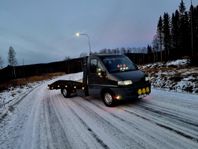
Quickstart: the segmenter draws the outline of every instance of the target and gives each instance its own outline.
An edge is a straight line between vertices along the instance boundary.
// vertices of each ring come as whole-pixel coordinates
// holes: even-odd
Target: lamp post
[[[88,40],[89,51],[89,55],[91,55],[91,44],[89,35],[85,33],[81,33],[77,32],[76,35],[78,37],[82,35],[82,36],[86,36]]]

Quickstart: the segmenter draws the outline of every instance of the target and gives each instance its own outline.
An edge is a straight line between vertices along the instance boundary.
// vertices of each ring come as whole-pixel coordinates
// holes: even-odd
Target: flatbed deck
[[[50,84],[48,84],[48,86],[50,90],[57,89],[67,88],[71,90],[74,89],[83,89],[84,86],[83,83],[77,81],[67,80],[59,80],[57,81],[56,81]]]

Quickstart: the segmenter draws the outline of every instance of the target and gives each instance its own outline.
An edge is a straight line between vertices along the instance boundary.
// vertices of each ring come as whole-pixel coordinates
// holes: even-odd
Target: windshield
[[[111,73],[116,72],[122,72],[135,70],[137,69],[134,63],[125,56],[115,56],[117,57],[113,56],[115,57],[111,56],[113,57],[106,57],[102,59],[104,60],[102,60],[104,64],[108,71],[109,72]]]

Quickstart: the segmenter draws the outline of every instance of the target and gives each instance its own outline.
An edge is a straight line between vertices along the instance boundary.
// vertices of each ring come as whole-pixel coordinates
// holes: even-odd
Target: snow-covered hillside
[[[166,63],[162,63],[158,62],[158,63],[151,64],[140,66],[140,70],[141,69],[148,73],[151,79],[152,86],[158,88],[163,88],[168,90],[172,90],[180,92],[187,92],[194,93],[198,93],[198,68],[189,66],[189,60],[185,59],[180,59],[182,60],[171,61]]]

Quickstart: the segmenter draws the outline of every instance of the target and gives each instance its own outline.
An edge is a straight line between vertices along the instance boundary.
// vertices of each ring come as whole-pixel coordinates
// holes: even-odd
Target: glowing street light
[[[79,37],[80,35],[79,31],[78,33],[77,31],[76,36]]]
[[[88,34],[82,33],[77,32],[76,35],[78,37],[82,35],[82,36],[86,36],[88,40],[89,52],[90,56],[91,54],[91,47],[90,38]]]

